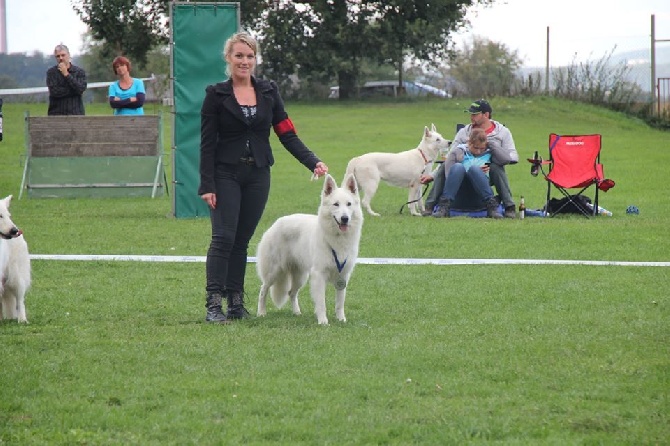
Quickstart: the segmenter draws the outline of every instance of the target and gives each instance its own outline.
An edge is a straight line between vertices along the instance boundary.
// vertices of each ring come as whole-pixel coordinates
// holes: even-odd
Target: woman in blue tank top
[[[119,80],[113,83],[109,87],[109,103],[113,110],[114,115],[144,115],[143,105],[145,100],[145,89],[143,80],[130,77],[131,64],[127,57],[119,56],[114,59],[112,65],[114,73],[118,76]]]

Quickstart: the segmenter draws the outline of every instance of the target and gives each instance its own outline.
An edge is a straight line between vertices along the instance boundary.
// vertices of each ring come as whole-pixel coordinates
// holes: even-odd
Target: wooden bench
[[[26,114],[25,123],[26,157],[20,195],[27,190],[29,197],[101,197],[156,196],[162,194],[165,187],[162,162],[162,120],[160,115],[124,116],[52,116],[32,117]]]

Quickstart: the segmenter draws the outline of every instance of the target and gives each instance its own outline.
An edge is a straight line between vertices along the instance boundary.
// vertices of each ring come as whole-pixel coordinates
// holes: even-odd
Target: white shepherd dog
[[[2,308],[0,314],[0,319],[15,319],[21,323],[27,323],[25,304],[25,295],[30,286],[31,278],[30,258],[27,244],[21,232],[12,221],[9,206],[13,195],[0,200],[0,297],[2,301]]]
[[[421,185],[419,180],[422,173],[431,167],[440,152],[446,155],[452,141],[444,139],[437,131],[433,123],[430,130],[426,126],[421,141],[416,148],[398,153],[372,152],[350,159],[345,172],[354,174],[363,195],[362,205],[371,215],[380,216],[369,206],[382,179],[390,185],[409,189],[408,198],[408,205],[411,215],[420,216],[425,206],[421,196]]]
[[[346,175],[340,188],[331,175],[326,175],[322,191],[318,215],[294,214],[278,218],[263,235],[257,249],[257,271],[262,283],[259,294],[257,316],[266,316],[266,297],[269,290],[274,304],[280,309],[290,298],[294,315],[301,315],[297,293],[310,278],[310,288],[318,324],[327,325],[325,297],[327,283],[333,284],[336,290],[335,314],[339,321],[346,321],[344,310],[346,288],[357,260],[363,221],[363,217],[357,185],[353,175]]]

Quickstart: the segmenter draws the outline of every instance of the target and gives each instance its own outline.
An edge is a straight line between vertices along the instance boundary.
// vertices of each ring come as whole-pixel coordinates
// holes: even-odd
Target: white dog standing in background
[[[398,153],[371,152],[351,159],[348,164],[346,170],[347,174],[353,173],[363,195],[362,206],[372,215],[377,216],[381,215],[372,210],[370,204],[382,179],[390,185],[409,189],[408,196],[408,207],[412,215],[419,216],[424,209],[424,203],[421,197],[421,189],[420,176],[436,159],[439,153],[447,154],[451,142],[440,135],[433,124],[429,130],[426,126],[421,141],[417,148]]]
[[[308,278],[318,324],[328,325],[325,300],[326,284],[334,284],[336,291],[335,313],[338,320],[345,322],[344,304],[347,286],[357,259],[363,221],[363,217],[357,185],[353,175],[347,175],[339,188],[331,175],[326,175],[317,215],[303,214],[294,214],[278,218],[263,235],[257,249],[257,271],[262,283],[259,295],[257,316],[266,316],[266,297],[269,290],[274,303],[279,309],[290,299],[294,315],[301,315],[297,294]]]
[[[25,308],[25,295],[30,286],[31,278],[30,258],[27,244],[21,232],[12,221],[9,206],[13,195],[10,195],[0,201],[0,297],[2,301],[2,306],[0,314],[0,319],[15,319],[20,323],[28,323]]]

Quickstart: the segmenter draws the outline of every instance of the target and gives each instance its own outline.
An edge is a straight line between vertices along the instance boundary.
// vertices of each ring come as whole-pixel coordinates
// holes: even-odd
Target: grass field
[[[21,445],[352,444],[670,445],[670,341],[667,267],[560,265],[357,265],[347,294],[347,323],[334,322],[332,289],[327,298],[330,327],[317,326],[307,288],[302,294],[303,317],[269,307],[267,316],[224,326],[204,324],[204,263],[101,262],[33,260],[33,286],[27,298],[28,326],[0,321],[0,444]],[[670,247],[666,235],[670,222],[667,168],[670,164],[667,134],[611,111],[547,98],[509,99],[493,99],[494,117],[510,127],[522,159],[537,150],[546,157],[549,133],[602,133],[604,173],[618,184],[601,197],[601,205],[614,212],[612,217],[508,220],[416,218],[399,212],[407,191],[382,185],[372,205],[383,217],[366,217],[360,257],[589,260],[645,262],[670,262]],[[18,199],[24,150],[23,113],[46,115],[45,104],[4,104],[4,141],[0,142],[0,197],[13,193],[12,215],[24,231],[33,254],[107,254],[205,256],[209,238],[208,219],[172,219],[171,195],[153,199]],[[424,126],[433,124],[450,139],[468,101],[449,100],[394,104],[287,104],[302,139],[324,159],[339,182],[350,157],[369,151],[397,152],[417,146]],[[262,232],[279,216],[296,212],[316,212],[322,182],[309,182],[309,173],[274,141],[276,160],[270,202],[249,250],[252,256]],[[515,197],[524,195],[529,208],[541,208],[546,192],[545,181],[530,176],[528,162],[507,168]],[[259,283],[252,263],[247,270],[247,305],[254,314]],[[87,114],[108,114],[106,104],[88,105]],[[626,215],[627,205],[638,205],[641,215]],[[166,154],[170,149],[170,128],[166,126]]]

